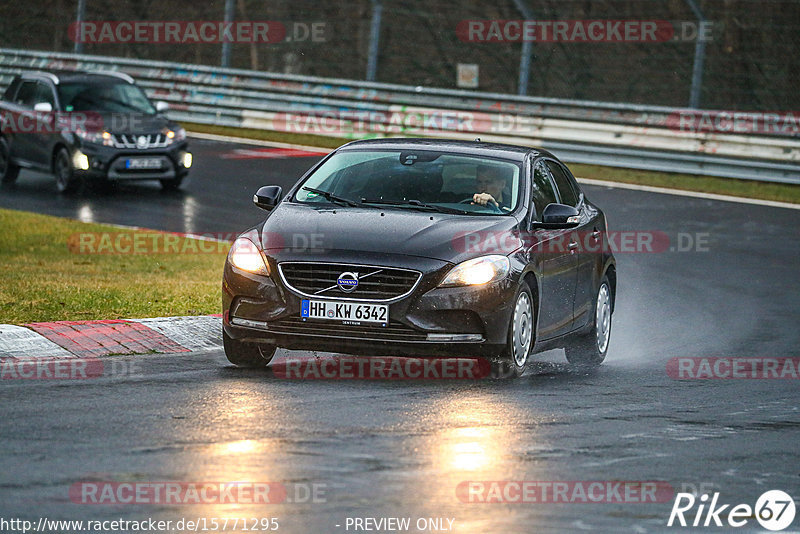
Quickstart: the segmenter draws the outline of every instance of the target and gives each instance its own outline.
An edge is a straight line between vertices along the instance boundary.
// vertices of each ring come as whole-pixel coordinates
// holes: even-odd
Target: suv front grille
[[[314,336],[379,341],[410,342],[426,342],[427,334],[415,330],[399,322],[391,322],[385,327],[374,325],[342,325],[325,321],[304,320],[297,316],[267,323],[267,330],[279,334]]]
[[[297,292],[310,297],[347,299],[354,300],[372,300],[387,301],[407,295],[411,292],[421,277],[421,273],[413,270],[375,266],[346,264],[289,262],[279,264],[280,275],[287,286]],[[352,291],[348,292],[341,289],[337,282],[344,273],[356,274],[358,283]],[[351,281],[353,276],[347,276]]]
[[[117,148],[132,149],[140,149],[163,148],[169,145],[169,140],[165,134],[145,134],[141,135],[127,134],[114,134],[113,137],[114,146]]]

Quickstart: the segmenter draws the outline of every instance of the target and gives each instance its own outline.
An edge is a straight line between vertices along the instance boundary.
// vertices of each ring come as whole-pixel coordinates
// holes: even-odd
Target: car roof
[[[382,150],[432,150],[471,155],[493,157],[499,157],[518,161],[522,161],[527,155],[536,156],[543,155],[553,157],[550,153],[538,148],[507,144],[485,142],[478,140],[472,141],[449,139],[410,138],[381,138],[355,141],[342,146],[339,150],[378,148]]]
[[[22,79],[41,78],[47,78],[57,84],[63,83],[86,82],[104,82],[115,81],[125,83],[133,83],[133,79],[126,74],[119,72],[95,72],[75,70],[51,70],[47,71],[26,72],[21,75]]]

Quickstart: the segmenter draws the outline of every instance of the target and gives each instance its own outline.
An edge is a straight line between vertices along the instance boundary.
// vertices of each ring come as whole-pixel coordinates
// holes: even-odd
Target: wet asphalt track
[[[147,518],[278,517],[282,533],[344,532],[347,517],[412,517],[454,517],[453,532],[663,531],[673,502],[647,504],[465,504],[456,499],[456,485],[468,480],[536,480],[540,481],[617,480],[665,481],[675,488],[712,487],[723,503],[752,504],[767,489],[782,489],[797,498],[800,493],[800,397],[797,380],[673,380],[666,375],[666,361],[677,356],[799,356],[800,211],[586,186],[584,191],[607,212],[613,230],[663,231],[676,243],[680,232],[707,234],[708,251],[618,254],[619,289],[609,359],[593,374],[568,369],[561,350],[539,355],[522,378],[511,380],[402,382],[392,381],[287,381],[271,374],[230,368],[223,353],[160,355],[119,358],[137,366],[133,376],[80,381],[1,381],[0,517],[83,519]],[[59,197],[49,177],[23,173],[15,187],[0,189],[0,206],[97,221],[187,232],[229,232],[243,229],[262,217],[249,200],[258,185],[292,183],[315,158],[224,160],[234,145],[193,140],[196,167],[183,192],[164,195],[155,184],[127,185],[112,193],[90,190],[75,198]],[[68,491],[72,483],[89,480],[142,481],[279,481],[295,492],[295,484],[325,487],[321,502],[267,505],[82,505],[70,503]],[[752,518],[744,530],[760,530]]]

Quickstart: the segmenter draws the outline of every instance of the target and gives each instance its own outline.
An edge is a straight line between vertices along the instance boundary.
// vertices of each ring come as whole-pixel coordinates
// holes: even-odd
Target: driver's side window
[[[549,172],[541,160],[535,163],[533,171],[532,190],[532,194],[531,198],[533,207],[536,210],[532,217],[536,220],[541,221],[542,214],[545,207],[549,204],[557,202],[556,195],[551,180]]]

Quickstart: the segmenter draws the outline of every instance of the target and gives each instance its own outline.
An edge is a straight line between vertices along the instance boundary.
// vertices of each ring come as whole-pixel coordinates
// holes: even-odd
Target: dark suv
[[[165,102],[152,103],[129,75],[114,72],[94,73],[76,71],[24,73],[14,78],[0,103],[0,179],[5,183],[15,182],[21,168],[47,172],[55,175],[59,192],[72,192],[87,178],[109,182],[136,180],[159,180],[165,189],[178,189],[193,163],[184,128],[162,115],[169,107]]]

